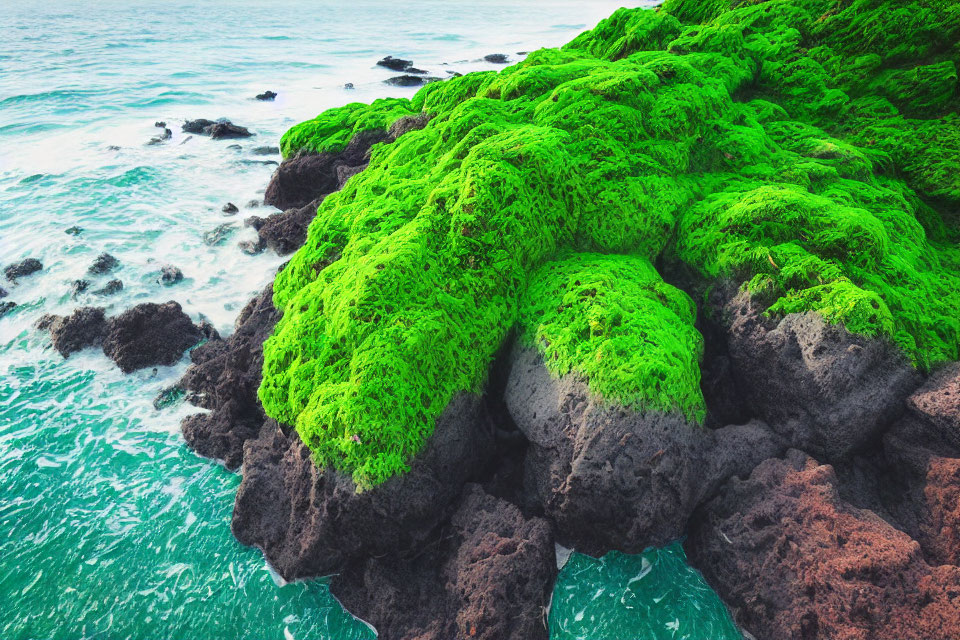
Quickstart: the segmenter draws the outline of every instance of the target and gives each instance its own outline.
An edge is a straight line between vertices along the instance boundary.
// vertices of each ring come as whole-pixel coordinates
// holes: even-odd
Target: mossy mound
[[[500,73],[477,73],[424,87],[412,100],[388,100],[331,110],[288,131],[282,142],[284,155],[338,149],[357,131],[385,128],[403,115],[426,112],[434,116],[426,127],[374,149],[369,167],[321,204],[305,245],[275,280],[275,303],[284,315],[267,344],[260,397],[269,416],[294,425],[318,463],[350,471],[360,487],[370,487],[405,469],[456,392],[479,390],[494,354],[512,329],[540,348],[554,374],[581,374],[596,394],[640,410],[679,411],[696,420],[704,413],[697,365],[701,347],[689,298],[661,281],[651,265],[657,258],[682,261],[706,281],[731,277],[764,294],[772,313],[814,310],[856,332],[890,337],[921,367],[958,356],[960,333],[960,256],[956,230],[939,212],[960,208],[960,137],[956,67],[960,61],[960,9],[953,1],[771,0],[765,3],[668,1],[661,10],[622,10],[560,50],[541,50]]]

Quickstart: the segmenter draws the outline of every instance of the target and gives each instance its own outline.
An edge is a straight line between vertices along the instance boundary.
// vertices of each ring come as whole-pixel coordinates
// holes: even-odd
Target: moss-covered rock
[[[276,279],[275,303],[284,315],[266,346],[261,401],[270,417],[294,425],[319,464],[349,471],[362,489],[402,472],[430,435],[437,418],[457,392],[480,390],[495,352],[514,328],[543,354],[554,375],[577,373],[609,404],[702,417],[698,364],[701,349],[690,298],[661,281],[651,265],[659,259],[683,262],[707,284],[722,277],[744,283],[766,302],[770,314],[812,310],[858,334],[890,338],[920,367],[957,357],[960,336],[960,252],[957,232],[939,214],[960,204],[960,159],[957,75],[960,54],[960,5],[946,0],[900,3],[878,0],[770,0],[765,2],[668,0],[661,10],[622,10],[559,50],[541,50],[502,72],[476,73],[426,86],[411,100],[385,100],[331,110],[290,130],[282,140],[283,155],[338,150],[357,132],[386,128],[405,115],[424,113],[434,116],[424,128],[373,150],[369,167],[321,204],[303,247]]]

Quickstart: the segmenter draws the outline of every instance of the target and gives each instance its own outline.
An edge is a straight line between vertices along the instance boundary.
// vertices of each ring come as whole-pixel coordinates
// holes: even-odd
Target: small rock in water
[[[115,279],[108,282],[103,288],[93,291],[93,294],[99,296],[110,296],[117,293],[123,289],[123,282],[117,279]]]
[[[235,214],[239,211],[238,207],[234,204],[228,201],[222,208],[222,212],[226,214]]]
[[[224,223],[211,230],[203,233],[203,242],[209,246],[219,246],[237,229],[233,223]]]
[[[256,98],[257,100],[266,101],[272,101],[279,95],[275,92],[269,90],[257,95]]]
[[[453,77],[462,77],[463,75],[462,73],[455,71],[451,70],[447,70],[447,73]]]
[[[73,226],[65,230],[65,234],[73,236],[77,236],[81,234],[83,230],[77,226]]]
[[[157,121],[154,126],[158,128],[166,128],[168,124],[164,121]]]
[[[386,57],[377,62],[376,64],[394,71],[403,72],[411,68],[413,64],[412,61],[393,57],[391,56],[386,56]]]
[[[232,144],[225,147],[228,149],[235,150],[239,151],[242,150],[242,146],[238,144]]]
[[[409,68],[404,71],[409,74],[415,74],[424,75],[428,72],[426,71],[418,68],[412,67]]]
[[[161,273],[159,281],[163,284],[170,285],[175,284],[183,280],[183,273],[178,267],[168,264],[161,267]]]
[[[113,151],[117,151],[121,150],[121,147],[116,145],[110,145],[106,148],[109,150]]]
[[[352,90],[356,88],[355,87],[353,83],[345,83],[344,85],[344,89],[348,90]]]
[[[280,153],[279,147],[273,146],[257,146],[259,147],[254,147],[251,151],[252,154],[257,155],[275,155]]]
[[[87,290],[90,285],[90,281],[79,279],[74,281],[71,285],[71,298],[76,298],[80,294]]]
[[[8,293],[4,288],[0,287],[0,300],[8,295]]]
[[[409,87],[418,86],[439,80],[441,78],[410,75],[404,75],[400,76],[396,76],[383,81],[387,84],[400,87]]]
[[[91,274],[98,275],[105,274],[113,270],[119,266],[119,260],[108,253],[101,253],[94,261],[87,271]]]
[[[177,384],[173,386],[162,389],[154,399],[153,404],[154,408],[159,411],[175,404],[181,401],[185,395],[185,390]]]
[[[505,54],[499,53],[494,54],[489,54],[483,57],[484,61],[491,63],[498,64],[505,64],[508,62],[508,58]]]
[[[182,127],[183,132],[194,134],[207,135],[214,139],[222,139],[251,137],[253,134],[247,129],[234,124],[228,120],[213,121],[206,119],[196,119],[198,120],[186,121]]]
[[[17,306],[16,302],[10,301],[0,302],[0,316],[1,318]]]
[[[11,282],[16,283],[17,279],[31,275],[43,269],[43,265],[38,259],[32,258],[28,258],[16,263],[10,264],[4,269],[4,273],[7,279]]]
[[[181,141],[180,145],[182,145],[191,140],[192,140],[193,135],[189,135]]]
[[[254,199],[249,201],[248,201],[246,205],[247,208],[258,208],[261,204],[259,200]]]
[[[100,307],[83,307],[74,310],[70,316],[43,315],[36,323],[36,328],[42,330],[49,330],[54,348],[66,359],[71,354],[84,348],[97,345],[101,343],[106,327],[107,321],[104,314],[104,309]]]
[[[267,246],[263,240],[251,241],[253,240],[245,240],[238,243],[238,246],[243,253],[247,255],[256,255],[263,252]]]

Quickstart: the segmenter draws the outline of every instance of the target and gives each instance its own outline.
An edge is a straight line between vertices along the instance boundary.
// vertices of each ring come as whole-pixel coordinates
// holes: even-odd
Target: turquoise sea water
[[[43,260],[45,271],[5,287],[19,306],[0,321],[0,639],[159,638],[369,638],[373,631],[342,610],[322,581],[282,584],[257,551],[240,546],[230,535],[229,520],[239,477],[187,450],[178,431],[179,420],[193,409],[182,406],[156,412],[151,399],[181,375],[187,363],[124,375],[94,349],[62,359],[31,326],[42,313],[64,313],[81,304],[105,305],[112,314],[139,302],[175,299],[196,319],[207,318],[225,335],[245,302],[267,282],[283,259],[269,253],[250,258],[235,243],[253,235],[241,220],[256,211],[245,204],[261,196],[277,157],[252,154],[255,146],[274,145],[289,126],[344,102],[413,93],[381,84],[390,73],[373,65],[383,55],[404,56],[435,74],[496,67],[478,60],[486,53],[510,53],[564,43],[623,3],[619,2],[418,2],[401,5],[380,0],[257,3],[210,0],[189,3],[130,0],[44,2],[4,1],[0,29],[0,266],[30,256]],[[609,637],[615,629],[631,629],[638,610],[612,597],[592,601],[593,633],[576,619],[577,598],[624,591],[619,580],[633,570],[636,559],[606,560],[619,574],[572,571],[589,560],[576,555],[562,573],[551,623],[556,637]],[[258,134],[250,140],[216,141],[180,133],[180,121],[200,117],[226,117]],[[71,300],[70,282],[90,278],[93,291],[115,276],[125,283],[122,293],[105,299],[86,292]],[[122,267],[108,278],[84,275],[92,259],[104,250],[119,258]],[[680,561],[659,574],[658,581],[688,586],[691,574]],[[178,265],[187,278],[167,289],[156,281],[163,263]],[[226,242],[210,247],[202,234],[225,223],[233,225]],[[162,144],[147,145],[159,120],[167,121],[174,138]],[[630,637],[684,637],[665,631],[650,636],[638,620]],[[274,103],[250,99],[268,88],[281,94]],[[227,200],[239,205],[242,213],[229,218],[219,211]],[[696,601],[717,605],[712,592],[699,590]],[[64,233],[73,225],[83,229],[79,236]]]

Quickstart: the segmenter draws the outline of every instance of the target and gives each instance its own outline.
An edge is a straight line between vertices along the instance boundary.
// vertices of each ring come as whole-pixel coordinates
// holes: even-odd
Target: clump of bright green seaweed
[[[733,277],[771,301],[769,313],[814,310],[858,333],[890,337],[921,368],[957,356],[960,335],[960,260],[955,223],[942,215],[960,209],[960,131],[957,65],[960,60],[960,4],[946,0],[895,2],[876,0],[668,0],[660,10],[621,10],[560,50],[541,50],[500,73],[478,73],[426,86],[411,100],[390,100],[332,110],[292,129],[282,139],[283,154],[340,149],[356,131],[385,128],[404,115],[425,112],[435,115],[425,128],[374,148],[370,166],[321,204],[305,245],[275,280],[275,302],[284,315],[267,344],[260,397],[268,414],[295,427],[320,464],[350,471],[360,487],[372,486],[406,469],[455,393],[480,389],[492,359],[511,329],[540,349],[553,374],[578,373],[599,396],[642,410],[681,411],[695,421],[703,415],[698,366],[701,346],[689,297],[662,281],[651,265],[656,259],[679,261],[708,281]]]

